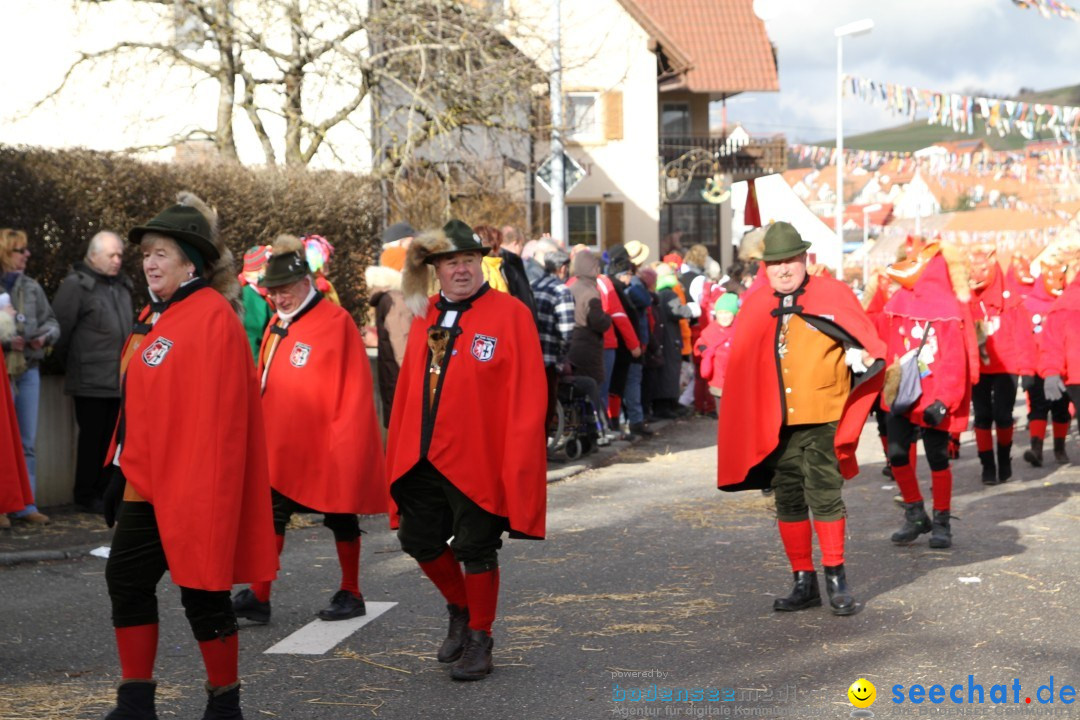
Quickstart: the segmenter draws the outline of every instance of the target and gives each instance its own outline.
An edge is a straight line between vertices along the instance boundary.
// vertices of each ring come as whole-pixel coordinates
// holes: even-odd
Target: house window
[[[581,244],[598,247],[600,239],[600,223],[599,218],[600,208],[599,204],[567,204],[567,217],[569,229],[569,245]]]
[[[660,131],[662,136],[689,136],[691,132],[691,122],[689,105],[685,103],[664,103],[661,112],[661,126]]]
[[[598,113],[599,93],[593,92],[576,92],[567,94],[566,111],[566,138],[582,141],[595,140],[599,139],[600,130]]]

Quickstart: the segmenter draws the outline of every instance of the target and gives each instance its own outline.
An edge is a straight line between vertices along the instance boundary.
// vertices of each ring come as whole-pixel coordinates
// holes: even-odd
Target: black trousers
[[[159,619],[156,592],[156,586],[168,568],[153,507],[149,502],[125,502],[121,504],[105,574],[112,607],[113,627],[126,627],[157,623]],[[181,602],[195,638],[200,642],[228,636],[237,632],[237,621],[233,610],[229,591],[208,591],[181,587]]]
[[[950,436],[947,430],[922,427],[913,423],[905,416],[888,413],[886,417],[889,462],[894,467],[903,467],[910,463],[909,453],[911,445],[921,435],[928,463],[933,472],[948,469],[950,462],[948,454],[948,448]]]
[[[558,371],[557,366],[545,366],[545,374],[547,386],[547,408],[545,418],[545,429],[549,432],[554,423],[556,413],[556,409],[558,378]]]
[[[411,471],[391,485],[391,493],[399,511],[398,537],[402,550],[419,562],[433,561],[445,552],[448,540],[455,557],[464,564],[466,573],[480,573],[498,568],[497,552],[502,546],[501,534],[509,528],[506,518],[489,513],[466,496],[426,460],[422,460]]]
[[[79,505],[90,505],[94,500],[101,499],[108,484],[108,478],[103,472],[105,459],[120,409],[120,399],[74,396],[75,417],[79,430],[77,445],[77,458],[73,494],[75,503]]]
[[[1072,402],[1074,411],[1076,412],[1078,424],[1078,428],[1080,428],[1080,385],[1070,385],[1066,387],[1068,395]]]
[[[1070,400],[1068,395],[1064,395],[1056,401],[1052,402],[1046,398],[1044,388],[1044,379],[1037,376],[1023,376],[1021,382],[1028,395],[1029,404],[1028,421],[1039,420],[1045,421],[1051,416],[1054,423],[1068,423],[1071,418],[1069,407]]]
[[[1001,428],[1013,426],[1013,409],[1017,395],[1018,376],[1004,373],[981,374],[979,381],[972,389],[972,395],[974,420],[973,424],[976,429],[990,429],[992,425]]]
[[[319,513],[323,511],[308,508],[298,503],[276,490],[271,489],[274,530],[277,535],[284,535],[287,524],[294,513]],[[336,542],[350,542],[359,538],[362,532],[359,526],[357,514],[324,513],[323,525],[331,530]]]

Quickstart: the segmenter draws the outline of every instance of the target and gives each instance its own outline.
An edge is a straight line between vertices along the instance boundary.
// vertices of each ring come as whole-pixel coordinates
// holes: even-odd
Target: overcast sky
[[[1080,22],[1044,17],[1036,11],[1020,9],[1010,0],[757,0],[775,6],[775,17],[766,22],[767,33],[778,48],[780,93],[745,93],[728,100],[728,124],[740,121],[752,134],[786,133],[789,142],[811,142],[835,137],[836,27],[867,17],[876,22],[872,33],[844,39],[844,73],[942,92],[978,91],[989,96],[1010,96],[1023,87],[1042,90],[1080,83]],[[905,120],[850,96],[844,99],[845,136],[900,124]],[[1076,8],[1080,0],[1068,0]]]

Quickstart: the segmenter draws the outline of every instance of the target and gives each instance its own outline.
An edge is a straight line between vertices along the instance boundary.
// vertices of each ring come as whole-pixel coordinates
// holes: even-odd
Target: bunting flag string
[[[1037,134],[1050,133],[1055,140],[1074,144],[1080,129],[1080,108],[1075,107],[938,92],[847,75],[843,84],[845,93],[875,105],[882,105],[914,122],[921,111],[926,113],[928,124],[950,127],[955,131],[974,135],[976,118],[982,119],[987,135],[995,131],[1002,137],[1016,132],[1029,140],[1034,140]]]
[[[1055,15],[1060,18],[1080,21],[1080,13],[1066,3],[1055,0],[1012,0],[1015,6],[1025,9],[1037,9],[1044,18],[1050,18]]]
[[[919,153],[892,151],[878,151],[847,149],[843,151],[845,167],[875,170],[892,161],[897,161],[897,173],[919,168],[932,176],[947,173],[999,177],[1010,176],[1025,183],[1032,169],[1040,177],[1063,181],[1074,176],[1079,160],[1077,147],[1059,144],[1058,146],[1022,151],[1000,151],[950,152],[943,148],[937,153],[933,147]],[[837,164],[837,148],[795,143],[787,146],[797,164],[821,167]]]

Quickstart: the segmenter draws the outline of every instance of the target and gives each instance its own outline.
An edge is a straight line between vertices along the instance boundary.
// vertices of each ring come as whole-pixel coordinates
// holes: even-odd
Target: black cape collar
[[[435,306],[440,312],[457,311],[461,312],[469,309],[474,302],[491,289],[486,280],[477,291],[470,297],[460,301],[455,302],[448,299],[440,293],[440,297]]]

